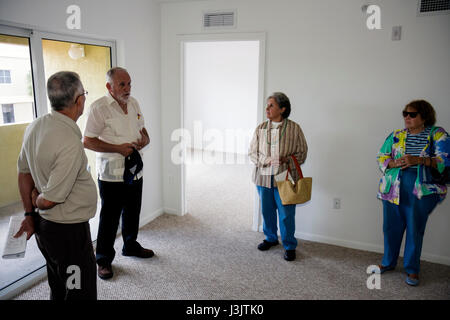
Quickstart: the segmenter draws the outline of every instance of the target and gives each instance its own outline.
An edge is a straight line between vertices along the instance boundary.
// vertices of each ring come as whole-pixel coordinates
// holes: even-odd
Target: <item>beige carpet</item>
[[[273,299],[277,300],[306,299],[450,299],[450,267],[422,261],[421,283],[419,287],[411,287],[405,284],[405,277],[401,260],[396,271],[381,276],[381,289],[368,290],[366,284],[367,279],[366,268],[370,265],[380,263],[380,254],[299,240],[297,251],[297,260],[293,262],[283,261],[283,248],[279,245],[266,252],[260,252],[255,248],[263,238],[263,234],[251,231],[254,187],[250,181],[250,165],[229,165],[211,166],[191,164],[188,168],[188,207],[190,213],[182,217],[165,214],[142,228],[139,234],[139,241],[156,252],[156,256],[146,260],[120,256],[122,240],[118,238],[115,245],[118,254],[113,264],[115,274],[113,278],[106,281],[98,279],[98,298],[107,300],[150,299],[186,300]],[[49,299],[49,289],[46,280],[19,295],[15,299]]]

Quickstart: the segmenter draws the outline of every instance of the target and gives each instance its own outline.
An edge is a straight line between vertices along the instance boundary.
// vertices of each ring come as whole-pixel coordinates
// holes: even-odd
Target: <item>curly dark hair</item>
[[[425,122],[424,125],[427,126],[431,126],[435,124],[436,122],[436,114],[434,109],[430,103],[424,100],[414,100],[407,104],[403,110],[404,111],[406,111],[408,107],[415,109],[420,115]]]

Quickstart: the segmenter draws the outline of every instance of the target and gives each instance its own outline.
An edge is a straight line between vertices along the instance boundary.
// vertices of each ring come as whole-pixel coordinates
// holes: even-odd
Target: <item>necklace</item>
[[[286,120],[283,126],[283,127],[280,138],[279,139],[279,140],[274,142],[273,144],[275,145],[279,142],[278,141],[282,139],[285,133],[287,125],[287,120]],[[266,138],[267,144],[271,145],[272,143],[269,139],[268,131],[269,131],[273,128],[269,128],[269,130],[266,130]]]

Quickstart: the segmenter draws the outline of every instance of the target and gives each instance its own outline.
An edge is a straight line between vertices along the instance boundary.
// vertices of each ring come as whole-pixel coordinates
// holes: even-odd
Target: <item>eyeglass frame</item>
[[[79,97],[84,96],[82,95],[87,96],[88,95],[88,91],[84,90],[86,91],[82,91],[84,92],[76,97],[78,98],[76,98],[74,103],[76,103]]]

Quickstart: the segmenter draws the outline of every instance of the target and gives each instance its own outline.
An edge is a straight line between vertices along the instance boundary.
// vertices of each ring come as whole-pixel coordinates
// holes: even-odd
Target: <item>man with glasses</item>
[[[39,248],[46,260],[48,277],[52,300],[97,299],[95,259],[90,232],[89,221],[96,213],[97,201],[96,185],[87,169],[88,161],[81,141],[82,135],[76,122],[83,113],[86,93],[77,73],[63,71],[52,75],[47,81],[47,90],[52,109],[50,113],[36,119],[27,127],[18,161],[18,181],[20,194],[26,214],[20,229],[15,236],[19,237],[26,231],[28,240],[34,233]]]
[[[96,259],[98,266],[98,276],[102,279],[110,279],[113,275],[112,264],[115,254],[114,245],[120,218],[122,216],[122,234],[123,242],[122,255],[127,256],[134,256],[142,258],[149,258],[155,255],[153,251],[142,247],[137,241],[142,194],[143,179],[142,171],[138,169],[132,172],[130,180],[124,178],[129,163],[135,159],[141,163],[142,149],[151,141],[144,125],[144,118],[137,101],[130,96],[131,84],[131,79],[126,69],[117,67],[107,71],[107,84],[108,94],[92,103],[88,118],[84,138],[84,147],[96,151],[99,190],[102,201],[96,251]],[[134,168],[133,163],[130,167]]]

